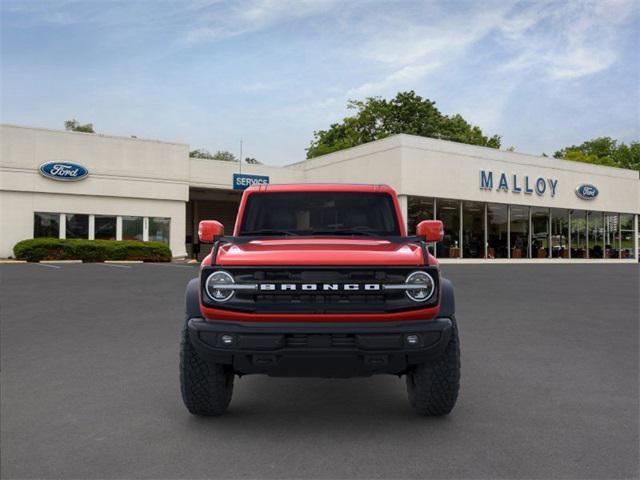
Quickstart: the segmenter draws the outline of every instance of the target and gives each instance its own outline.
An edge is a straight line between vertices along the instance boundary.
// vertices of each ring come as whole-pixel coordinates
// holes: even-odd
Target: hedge
[[[165,262],[170,261],[172,256],[170,248],[164,243],[156,242],[101,240],[42,238],[19,241],[13,248],[14,254],[17,259],[35,262],[42,260],[81,260],[85,262],[101,262],[107,260],[129,260],[153,262]]]

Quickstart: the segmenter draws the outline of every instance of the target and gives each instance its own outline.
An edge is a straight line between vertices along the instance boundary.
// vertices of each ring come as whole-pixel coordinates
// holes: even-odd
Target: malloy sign
[[[486,170],[480,170],[480,189],[490,191],[494,190],[514,193],[535,194],[539,196],[547,195],[554,197],[557,191],[558,183],[557,179],[541,177],[531,177],[528,175],[508,174],[503,172],[498,173]]]

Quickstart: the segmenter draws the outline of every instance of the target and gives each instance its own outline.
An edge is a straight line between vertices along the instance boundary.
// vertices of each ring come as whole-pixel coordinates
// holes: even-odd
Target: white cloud
[[[381,80],[365,83],[355,88],[351,89],[347,92],[347,97],[359,97],[380,95],[385,94],[392,90],[395,91],[408,88],[415,85],[417,81],[422,79],[427,73],[439,66],[438,62],[429,64],[421,64],[405,66],[391,73]]]
[[[185,43],[189,45],[237,36],[261,30],[289,20],[306,18],[330,12],[337,4],[337,0],[252,0],[254,1],[234,3],[231,8],[217,10],[201,16],[187,31],[184,37]]]
[[[503,67],[507,71],[539,73],[553,80],[570,80],[601,72],[615,63],[618,57],[618,28],[636,15],[638,4],[631,0],[602,0],[595,1],[556,3],[539,5],[535,4],[507,18],[507,22],[501,29],[505,48],[516,53]]]
[[[583,111],[585,92],[594,75],[623,66],[619,59],[630,54],[630,22],[638,22],[640,0],[493,0],[473,1],[425,0],[394,2],[379,0],[244,0],[240,1],[194,0],[177,2],[169,0],[100,1],[96,0],[1,0],[6,42],[25,51],[4,64],[4,75],[13,61],[14,78],[21,79],[25,71],[37,72],[34,78],[61,80],[58,91],[69,92],[72,78],[83,88],[99,77],[121,109],[151,118],[149,125],[161,125],[169,131],[177,125],[189,132],[188,124],[219,125],[219,138],[244,135],[249,128],[272,143],[307,145],[311,132],[345,116],[347,99],[379,95],[390,97],[400,90],[414,89],[420,95],[437,101],[444,114],[459,113],[489,133],[515,131],[543,119],[519,117],[529,104],[547,99],[549,105],[573,109],[567,117]],[[81,65],[73,56],[62,54],[57,76],[51,74],[52,67],[13,41],[12,31],[41,26],[61,44],[69,42],[69,51],[77,48],[78,31],[88,40],[81,45],[84,52],[98,52],[90,66]],[[6,91],[21,93],[46,91],[49,86],[34,80],[32,90],[16,79]],[[609,115],[625,123],[628,100]],[[99,115],[110,118],[114,102],[104,101]],[[16,112],[29,111],[7,93],[8,102]],[[167,106],[166,120],[150,114],[159,105]],[[637,102],[637,89],[619,93]],[[46,41],[31,49],[35,53],[47,52]],[[51,105],[69,108],[51,95]],[[87,96],[103,89],[86,86]],[[603,86],[610,77],[594,78]],[[104,49],[122,54],[103,56]],[[284,141],[276,135],[278,129],[285,133]],[[159,85],[158,92],[150,91],[149,85]],[[302,139],[291,138],[293,129]],[[89,55],[77,56],[87,63]],[[633,84],[633,73],[625,81]]]
[[[510,2],[491,3],[491,6],[467,3],[464,8],[452,12],[445,8],[446,4],[423,4],[416,10],[370,18],[365,24],[358,26],[366,39],[358,49],[358,56],[362,56],[375,66],[369,80],[349,89],[347,93],[348,98],[378,95],[394,95],[398,90],[417,89],[424,85],[427,78],[447,75],[447,68],[465,62],[469,51],[504,23],[504,19],[512,7]]]
[[[421,8],[417,11],[370,19],[364,29],[369,36],[361,49],[361,53],[367,58],[391,65],[406,65],[417,63],[446,61],[448,56],[466,48],[479,41],[500,24],[508,10],[509,2],[493,4],[491,8],[470,4],[460,12],[450,12],[441,8],[424,8],[424,13]]]

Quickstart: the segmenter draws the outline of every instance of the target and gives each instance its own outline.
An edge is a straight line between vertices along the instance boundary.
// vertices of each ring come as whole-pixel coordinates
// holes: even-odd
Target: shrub
[[[166,262],[171,260],[171,250],[166,244],[158,242],[147,242],[127,240],[123,241],[104,240],[65,239],[47,238],[38,238],[20,241],[13,248],[15,258],[34,262],[45,260],[81,260],[85,262],[101,262],[107,260],[131,260],[151,262]]]

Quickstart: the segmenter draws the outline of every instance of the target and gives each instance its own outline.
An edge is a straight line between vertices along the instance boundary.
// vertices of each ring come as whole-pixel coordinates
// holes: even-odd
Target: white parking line
[[[33,265],[35,265],[48,268],[60,269],[61,267],[56,265],[40,263],[33,263]]]
[[[130,269],[131,267],[132,266],[126,265],[114,264],[108,263],[104,263],[96,262],[95,264],[109,267],[122,268],[126,268]]]
[[[166,267],[185,268],[192,268],[195,266],[200,265],[198,264],[183,265],[179,264],[164,263],[158,262],[159,263],[151,262],[146,264],[150,265],[154,265]]]

